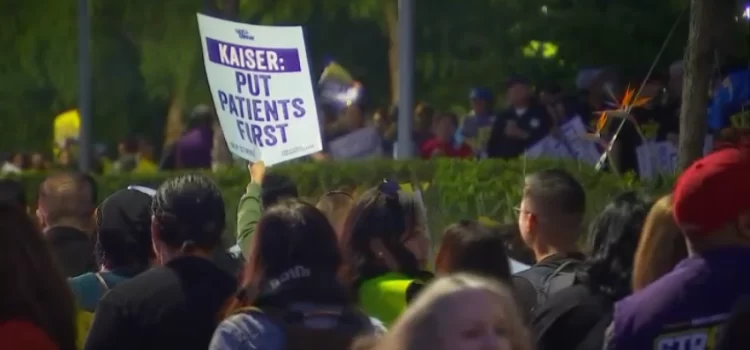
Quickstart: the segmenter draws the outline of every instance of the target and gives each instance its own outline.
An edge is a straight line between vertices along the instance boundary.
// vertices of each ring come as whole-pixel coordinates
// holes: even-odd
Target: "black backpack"
[[[572,259],[565,259],[544,264],[536,265],[529,269],[514,275],[527,281],[533,286],[536,291],[536,302],[535,306],[531,311],[546,302],[549,296],[561,290],[574,285],[581,275],[585,274],[585,265],[583,261]]]

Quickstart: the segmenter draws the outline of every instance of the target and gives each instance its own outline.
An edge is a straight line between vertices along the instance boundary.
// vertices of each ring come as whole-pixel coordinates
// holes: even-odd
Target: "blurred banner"
[[[59,152],[59,150],[65,147],[67,143],[72,142],[74,143],[78,141],[81,120],[79,112],[76,108],[62,113],[56,117],[54,121],[53,132],[54,142],[53,151],[56,156]]]
[[[348,71],[343,67],[334,61],[330,61],[325,68],[322,73],[318,83],[321,104],[329,106],[338,111],[358,102],[362,99],[364,91],[362,84],[354,80]]]

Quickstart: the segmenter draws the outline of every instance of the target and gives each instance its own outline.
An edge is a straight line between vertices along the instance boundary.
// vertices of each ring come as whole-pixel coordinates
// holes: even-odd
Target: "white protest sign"
[[[268,166],[314,153],[323,150],[316,107],[303,34],[301,27],[278,27],[249,25],[222,20],[197,14],[206,72],[218,118],[230,151],[235,155],[253,162],[262,160]]]
[[[570,158],[577,159],[591,164],[595,164],[599,161],[600,154],[594,142],[586,138],[587,132],[586,128],[580,117],[576,116],[559,127],[559,136],[550,135],[541,140],[525,151],[526,157],[531,158],[537,158],[541,157],[550,158]]]
[[[651,141],[637,147],[636,152],[639,170],[639,176],[644,179],[649,179],[659,174],[675,174],[677,167],[677,156],[678,148],[670,141],[661,141],[659,142]],[[704,141],[704,154],[707,154],[713,147],[713,139],[711,135],[707,135]]]

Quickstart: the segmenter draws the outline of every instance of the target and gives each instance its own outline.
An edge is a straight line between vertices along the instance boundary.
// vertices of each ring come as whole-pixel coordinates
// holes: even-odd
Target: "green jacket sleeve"
[[[249,258],[250,246],[256,225],[261,216],[260,185],[253,183],[249,183],[246,189],[246,193],[241,198],[238,206],[237,219],[237,243],[240,248],[245,259]]]

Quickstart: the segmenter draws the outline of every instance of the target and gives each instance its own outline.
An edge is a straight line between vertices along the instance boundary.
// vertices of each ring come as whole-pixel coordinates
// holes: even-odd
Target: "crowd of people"
[[[0,343],[4,349],[52,350],[143,349],[335,349],[565,350],[570,349],[746,349],[750,341],[742,328],[750,310],[750,282],[744,278],[744,263],[750,262],[750,150],[746,144],[724,144],[683,172],[668,196],[651,199],[633,191],[616,195],[587,228],[583,227],[587,203],[584,188],[571,174],[556,168],[529,174],[524,180],[522,200],[516,209],[518,220],[493,226],[468,219],[446,227],[438,242],[431,242],[420,201],[389,179],[359,195],[337,190],[324,194],[316,204],[301,201],[295,184],[284,176],[267,172],[262,162],[248,165],[248,183],[237,213],[236,250],[225,250],[221,241],[227,217],[223,196],[214,182],[201,174],[185,174],[169,179],[155,189],[130,185],[99,202],[93,177],[73,172],[52,173],[40,186],[36,203],[28,203],[21,184],[11,179],[0,179]],[[514,259],[532,266],[515,274],[509,266]]]
[[[576,79],[574,91],[563,90],[559,84],[532,81],[518,74],[507,79],[504,92],[479,87],[469,90],[469,113],[460,114],[438,109],[425,102],[418,103],[412,114],[412,143],[414,156],[425,159],[444,157],[475,159],[497,158],[508,159],[517,158],[548,135],[559,135],[560,126],[578,117],[591,134],[600,139],[596,144],[601,152],[620,127],[615,118],[601,118],[601,112],[619,108],[630,87],[632,97],[638,91],[638,103],[631,111],[631,121],[625,124],[608,154],[619,172],[639,172],[637,148],[645,142],[669,141],[677,145],[683,77],[683,63],[679,61],[671,65],[668,71],[657,71],[636,79],[624,79],[615,70],[607,68],[587,69],[580,71]],[[118,142],[116,154],[110,154],[104,145],[96,145],[93,157],[94,171],[98,173],[153,173],[159,171],[181,169],[220,169],[242,163],[230,154],[214,111],[208,105],[198,105],[186,114],[184,121],[185,130],[181,137],[169,145],[157,156],[151,143],[143,137],[130,136]],[[376,157],[390,157],[395,154],[399,110],[373,106],[364,95],[344,105],[327,103],[321,98],[318,109],[323,150],[300,160],[316,161],[335,160],[352,160]],[[739,64],[726,63],[714,78],[711,90],[712,101],[707,113],[709,132],[717,140],[726,129],[746,129],[750,124],[750,80],[746,60]],[[72,139],[49,160],[41,153],[26,154],[17,152],[7,156],[2,172],[43,171],[53,168],[77,168],[77,144]]]

